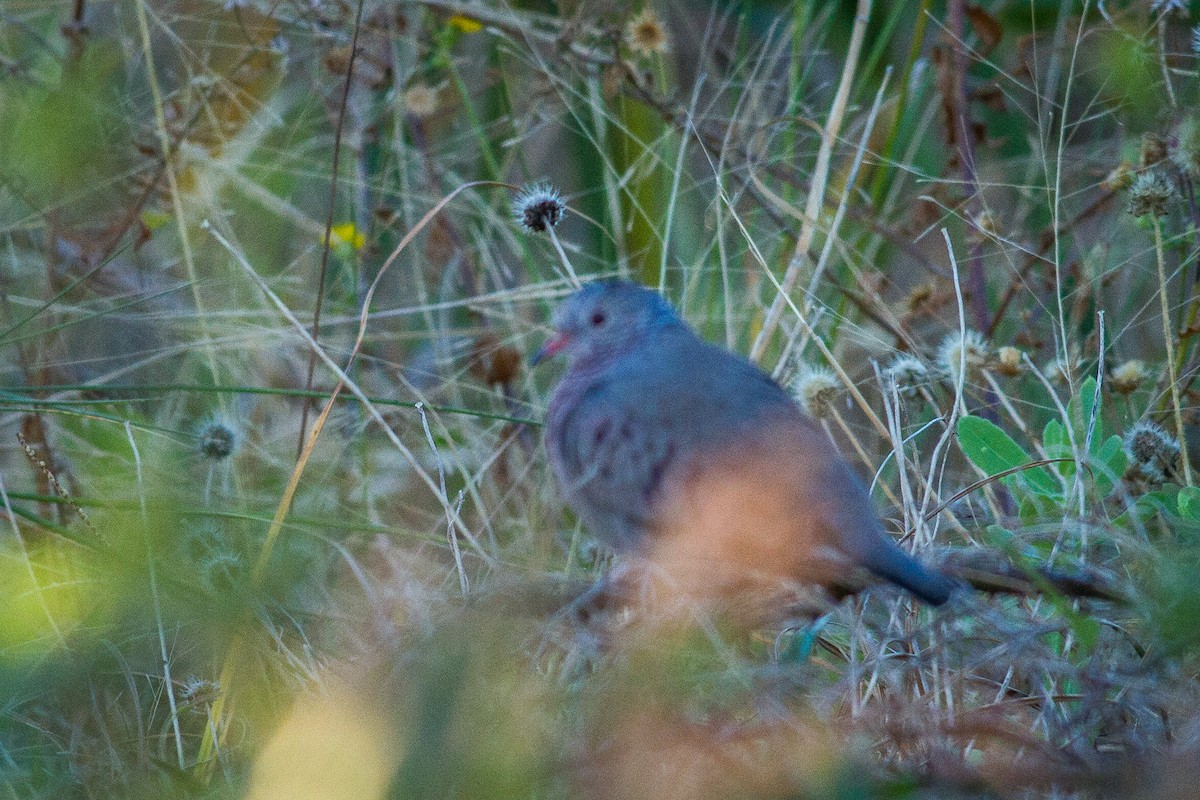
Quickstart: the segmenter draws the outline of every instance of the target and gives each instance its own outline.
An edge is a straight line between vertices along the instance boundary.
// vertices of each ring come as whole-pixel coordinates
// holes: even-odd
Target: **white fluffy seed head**
[[[439,110],[439,93],[438,89],[422,82],[416,82],[409,86],[402,95],[403,108],[410,114],[420,119],[431,117]]]
[[[1012,377],[1020,374],[1024,367],[1022,351],[1014,346],[1003,346],[997,349],[995,359],[996,369],[1000,374]]]
[[[901,397],[914,397],[918,394],[919,388],[929,382],[930,371],[927,365],[919,359],[909,354],[900,354],[883,370],[884,378],[894,384]]]
[[[804,366],[793,382],[793,394],[807,414],[818,419],[830,417],[834,408],[834,404],[842,393],[841,383],[831,370],[822,367]]]
[[[1128,395],[1142,387],[1150,376],[1149,371],[1142,360],[1132,359],[1120,364],[1113,369],[1109,378],[1109,384],[1114,391],[1122,395]]]
[[[967,329],[965,334],[956,331],[949,334],[944,338],[937,351],[937,364],[941,372],[956,384],[959,379],[961,370],[965,367],[964,379],[969,379],[979,374],[986,365],[990,352],[989,344],[978,331]]]

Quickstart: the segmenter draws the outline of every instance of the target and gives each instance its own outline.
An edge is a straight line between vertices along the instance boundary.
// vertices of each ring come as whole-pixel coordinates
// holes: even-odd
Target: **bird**
[[[544,435],[547,458],[565,500],[596,538],[615,552],[633,554],[659,567],[686,592],[723,594],[767,586],[814,585],[829,588],[861,585],[863,571],[899,586],[932,606],[947,602],[959,584],[912,557],[885,531],[865,488],[821,426],[804,413],[782,386],[744,357],[701,338],[660,294],[631,281],[616,279],[586,283],[560,303],[551,315],[553,333],[531,359],[533,365],[561,355],[568,365],[549,402]]]

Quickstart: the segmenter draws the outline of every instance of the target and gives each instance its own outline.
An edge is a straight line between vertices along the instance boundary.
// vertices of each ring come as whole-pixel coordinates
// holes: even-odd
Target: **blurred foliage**
[[[0,782],[10,797],[873,798],[1188,796],[1195,775],[1200,642],[1199,390],[1200,63],[1195,3],[878,2],[858,21],[859,2],[654,3],[269,0],[7,0],[0,8]],[[559,500],[536,439],[554,369],[526,370],[552,303],[570,289],[564,257],[582,278],[622,274],[659,287],[706,337],[749,353],[784,382],[804,365],[839,366],[841,390],[824,425],[873,482],[886,521],[927,560],[991,564],[1006,584],[936,612],[882,589],[750,621],[736,609],[618,607],[579,617],[568,604],[612,565]],[[515,224],[509,187],[474,186],[423,220],[442,199],[472,180],[553,184],[571,208],[551,242]],[[340,377],[313,356],[303,328],[354,383],[321,415]]]

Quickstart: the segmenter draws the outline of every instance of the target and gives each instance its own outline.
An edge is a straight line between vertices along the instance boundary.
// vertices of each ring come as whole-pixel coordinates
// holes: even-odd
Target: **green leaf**
[[[1033,460],[1026,451],[994,423],[979,417],[968,415],[958,420],[957,431],[960,446],[965,455],[979,468],[990,475],[994,475],[1030,464]],[[1060,498],[1062,493],[1058,483],[1044,467],[1039,466],[1023,470],[1012,477],[1019,480],[1035,492],[1048,497]]]
[[[1147,521],[1152,518],[1158,513],[1170,518],[1179,518],[1179,512],[1180,504],[1178,498],[1179,492],[1169,487],[1145,493],[1135,500],[1135,507],[1143,521]]]
[[[1081,614],[1077,611],[1065,599],[1055,604],[1067,620],[1080,648],[1085,654],[1090,654],[1094,651],[1100,635],[1101,629],[1100,623],[1096,620]]]
[[[1037,563],[1045,559],[1036,543],[1028,543],[1020,539],[1011,530],[995,524],[987,525],[982,538],[985,544],[1006,555],[1019,566],[1027,567],[1029,563]]]
[[[1110,493],[1126,470],[1127,460],[1123,447],[1121,436],[1113,435],[1108,438],[1095,452],[1092,458],[1092,462],[1098,494],[1103,497]]]
[[[1043,432],[1043,443],[1047,457],[1052,459],[1063,458],[1073,458],[1065,426],[1059,421],[1053,419],[1047,422]],[[1064,477],[1072,477],[1075,473],[1075,464],[1073,460],[1069,462],[1059,462],[1054,464],[1050,467]]]
[[[989,524],[985,530],[983,537],[985,543],[994,548],[1001,551],[1007,551],[1011,544],[1015,539],[1015,535],[1013,531],[996,524]]]
[[[1091,421],[1093,411],[1095,407],[1097,416],[1091,442],[1090,452],[1094,453],[1103,441],[1103,428],[1099,415],[1099,407],[1096,392],[1097,383],[1094,377],[1089,377],[1082,382],[1077,394],[1069,400],[1067,414],[1075,444],[1082,450],[1087,442],[1088,427]],[[1067,454],[1053,457],[1070,457],[1069,451]],[[1068,446],[1071,439],[1067,439]]]
[[[1189,486],[1181,489],[1177,498],[1177,505],[1180,516],[1186,519],[1194,521],[1200,521],[1200,487]]]
[[[1051,419],[1046,425],[1043,432],[1043,443],[1048,453],[1056,452],[1067,446],[1067,442],[1065,428],[1060,421]]]
[[[1018,510],[1018,518],[1024,524],[1033,524],[1039,521],[1043,516],[1042,509],[1037,497],[1032,493],[1020,499]]]

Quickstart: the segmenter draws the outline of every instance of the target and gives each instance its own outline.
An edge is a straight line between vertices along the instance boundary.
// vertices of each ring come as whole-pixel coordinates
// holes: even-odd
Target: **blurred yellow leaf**
[[[0,651],[7,655],[27,656],[49,652],[65,644],[65,638],[83,622],[87,612],[103,607],[94,596],[95,585],[85,580],[74,561],[52,547],[46,546],[29,550],[27,555],[16,551],[5,551],[0,557],[0,586],[5,587],[0,600]]]
[[[336,686],[324,693],[301,696],[258,756],[253,771],[247,800],[367,800],[384,797],[400,759],[401,745],[385,712],[366,702],[364,698],[343,686]]]

